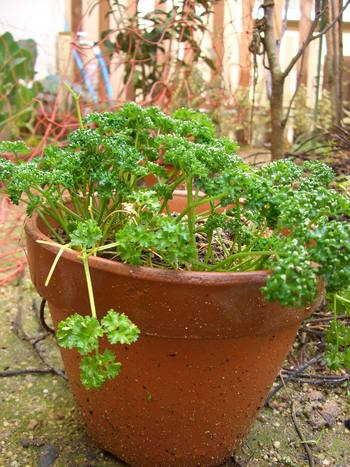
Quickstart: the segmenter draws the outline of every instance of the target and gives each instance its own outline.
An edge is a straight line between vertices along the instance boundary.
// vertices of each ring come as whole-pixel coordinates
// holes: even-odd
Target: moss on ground
[[[73,400],[65,380],[59,376],[51,374],[0,377],[0,466],[12,467],[53,465],[57,467],[90,466],[99,467],[124,465],[113,457],[95,448],[87,436],[74,407]],[[349,388],[328,389],[298,384],[289,384],[273,400],[271,407],[263,409],[236,457],[238,465],[266,467],[275,466],[301,466],[308,465],[303,446],[297,434],[291,418],[291,404],[293,400],[297,420],[305,440],[310,441],[316,465],[350,466],[350,431],[344,427],[344,420],[350,418]],[[27,336],[34,339],[43,333],[35,316],[39,301],[28,279],[22,279],[18,285],[10,285],[2,288],[0,295],[0,371],[45,367],[33,350],[31,342],[18,335],[22,329]],[[59,353],[53,338],[49,337],[38,344],[42,356],[55,368],[63,368]],[[329,421],[332,427],[325,426],[325,419],[319,416],[328,401],[332,401],[333,417]]]

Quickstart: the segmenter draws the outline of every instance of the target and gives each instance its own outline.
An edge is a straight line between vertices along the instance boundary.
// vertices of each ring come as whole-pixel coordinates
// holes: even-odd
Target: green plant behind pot
[[[36,211],[47,227],[49,234],[56,243],[58,254],[48,279],[64,249],[72,248],[80,252],[87,280],[92,317],[73,316],[59,325],[58,339],[62,346],[77,348],[82,354],[82,377],[87,387],[98,387],[107,379],[116,375],[119,367],[109,354],[104,356],[98,352],[98,342],[103,333],[110,333],[110,341],[120,342],[129,335],[129,344],[137,338],[138,330],[130,321],[119,327],[120,316],[111,310],[112,325],[107,330],[106,323],[97,321],[88,263],[89,255],[97,255],[134,265],[206,272],[272,270],[265,286],[262,290],[268,300],[277,300],[284,306],[302,307],[312,303],[317,296],[319,280],[324,280],[328,291],[334,293],[348,286],[350,277],[350,226],[344,215],[350,215],[350,201],[332,187],[334,172],[327,166],[318,162],[306,162],[298,166],[289,160],[279,160],[259,169],[248,166],[236,154],[237,144],[225,138],[216,138],[214,124],[205,115],[183,108],[168,116],[155,107],[143,108],[129,102],[115,113],[92,113],[81,120],[81,127],[71,133],[66,147],[51,145],[46,147],[42,158],[36,158],[27,163],[14,163],[4,159],[0,162],[0,179],[13,203],[26,203],[28,215]],[[177,189],[186,189],[186,206],[174,214],[171,208],[171,201]],[[3,152],[24,150],[15,143],[3,143]],[[51,220],[57,221],[60,229],[53,229]]]
[[[37,50],[35,41],[31,39],[15,41],[10,33],[7,32],[0,36],[0,133],[8,135],[12,137],[18,137],[23,130],[31,133],[34,116],[35,105],[32,98],[36,97],[41,87],[38,82],[33,82],[35,73],[34,67],[37,55]]]

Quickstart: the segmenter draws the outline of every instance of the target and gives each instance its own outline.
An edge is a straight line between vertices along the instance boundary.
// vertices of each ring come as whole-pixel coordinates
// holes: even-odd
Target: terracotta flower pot
[[[183,272],[131,266],[92,256],[90,266],[99,319],[110,308],[125,312],[141,329],[140,339],[131,346],[113,346],[124,368],[118,378],[105,384],[100,390],[85,390],[79,381],[79,355],[74,351],[61,350],[70,385],[90,435],[97,445],[136,467],[177,466],[216,466],[231,456],[248,430],[263,402],[294,339],[301,321],[312,312],[313,308],[301,309],[282,308],[279,304],[266,302],[260,291],[268,275],[266,271],[234,273],[217,273]],[[75,251],[64,252],[47,288],[44,283],[57,251],[54,247],[37,243],[38,239],[47,239],[44,226],[35,214],[26,225],[28,255],[31,277],[40,295],[47,299],[55,326],[73,312],[89,314],[89,302],[82,264]]]

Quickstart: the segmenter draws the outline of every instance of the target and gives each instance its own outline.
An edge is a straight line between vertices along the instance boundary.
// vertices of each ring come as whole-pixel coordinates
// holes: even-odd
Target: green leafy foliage
[[[350,369],[350,328],[349,323],[346,319],[342,321],[339,319],[341,315],[350,315],[350,289],[348,286],[347,288],[336,293],[331,293],[327,294],[327,304],[332,303],[332,310],[334,318],[324,335],[324,337],[326,344],[326,350],[324,354],[324,361],[329,368],[333,370],[338,370],[343,368]]]
[[[35,104],[32,99],[36,97],[41,88],[40,84],[34,81],[34,67],[37,55],[36,44],[32,39],[15,41],[13,37],[9,32],[5,32],[0,38],[0,93],[1,97],[0,104],[0,130],[4,133],[12,137],[18,137],[22,133],[32,132],[32,124],[34,120],[34,114]]]
[[[106,349],[102,354],[97,352],[96,354],[83,357],[80,363],[81,376],[81,380],[86,389],[99,389],[106,381],[116,378],[121,370],[121,363],[117,362],[115,355],[111,350]]]
[[[339,350],[338,346],[334,344],[328,345],[324,355],[324,359],[326,364],[330,369],[334,370],[338,370],[342,368],[350,369],[350,349],[348,348],[341,351]]]
[[[0,153],[6,153],[6,152],[15,154],[16,155],[21,154],[25,155],[30,153],[30,149],[21,141],[1,141],[0,144]]]
[[[75,348],[81,355],[87,354],[98,348],[99,337],[103,336],[103,331],[98,321],[95,317],[87,316],[82,316],[79,314],[75,313],[59,323],[57,333],[57,339],[60,346],[69,349]]]
[[[320,272],[326,279],[328,291],[335,291],[344,289],[349,285],[350,281],[350,224],[345,222],[335,221],[331,221],[326,224],[313,231],[310,237],[314,242],[314,246],[309,249],[313,260],[321,265]]]
[[[117,232],[115,238],[118,245],[118,249],[121,259],[130,264],[140,265],[144,263],[149,263],[155,256],[161,258],[168,265],[174,268],[179,267],[179,264],[184,264],[194,258],[195,252],[190,242],[190,238],[188,230],[185,225],[177,223],[176,219],[170,218],[160,217],[154,218],[151,222],[136,224],[130,222]]]
[[[282,305],[289,306],[302,306],[306,303],[311,303],[316,297],[316,293],[317,277],[315,268],[311,264],[307,250],[303,245],[298,244],[298,242],[295,238],[293,241],[287,241],[283,248],[278,252],[284,256],[276,256],[270,262],[273,271],[273,274],[268,278],[266,286],[262,289],[266,296],[270,300],[279,300]]]
[[[118,313],[113,310],[109,310],[100,323],[97,318],[89,316],[82,316],[76,313],[61,321],[58,326],[57,334],[56,334],[59,345],[67,349],[76,349],[83,357],[80,362],[81,376],[81,381],[86,389],[97,389],[103,385],[108,379],[114,379],[119,373],[121,369],[121,365],[116,359],[115,354],[111,350],[107,349],[101,354],[99,350],[99,340],[104,334],[111,344],[125,344],[129,345],[136,342],[139,336],[140,332],[137,326],[123,313]]]
[[[342,290],[350,280],[350,227],[344,219],[350,214],[350,201],[332,188],[334,173],[326,164],[308,161],[297,165],[290,160],[280,160],[258,169],[248,166],[236,155],[237,143],[215,136],[214,126],[207,116],[189,109],[179,109],[170,117],[155,107],[142,108],[134,103],[128,103],[116,112],[94,113],[84,117],[84,127],[71,132],[67,147],[47,146],[42,157],[24,164],[0,160],[0,178],[14,203],[24,200],[28,213],[39,212],[42,217],[55,220],[65,234],[55,231],[54,236],[63,244],[68,238],[72,248],[91,254],[99,254],[132,264],[190,270],[236,271],[269,268],[272,272],[263,290],[268,298],[289,306],[302,306],[313,301],[317,292],[317,277],[324,278],[330,291]],[[174,215],[170,207],[175,190],[186,186],[188,194],[184,207]],[[19,143],[3,143],[2,150],[27,150]],[[205,214],[199,214],[197,206],[207,206]],[[64,206],[68,197],[71,201],[70,207]]]
[[[277,161],[260,168],[251,167],[237,156],[235,142],[216,137],[213,125],[206,115],[183,108],[170,117],[155,107],[142,108],[134,103],[128,103],[114,113],[91,114],[84,117],[84,127],[72,132],[66,147],[46,146],[43,157],[25,163],[0,159],[0,180],[14,203],[24,201],[29,215],[36,211],[43,220],[52,238],[79,251],[86,274],[92,317],[97,315],[93,298],[93,287],[88,268],[88,256],[97,255],[135,265],[193,271],[249,271],[265,269],[271,271],[263,291],[267,298],[290,307],[303,307],[315,301],[320,281],[325,282],[329,292],[336,294],[348,287],[350,280],[350,200],[335,189],[334,174],[329,167],[318,162],[306,162],[296,165],[290,160]],[[130,343],[138,334],[126,316],[109,312],[100,325],[94,317],[90,323],[82,317],[64,321],[59,331],[61,344],[89,355],[103,333],[113,343]],[[183,206],[174,208],[173,199],[177,190],[186,188]],[[103,368],[102,356],[88,361],[92,374]],[[24,147],[3,142],[2,150],[16,149],[23,151]],[[60,227],[53,230],[52,221]],[[343,296],[343,307],[348,305]]]
[[[111,344],[125,344],[129,345],[135,342],[138,338],[140,332],[136,325],[130,321],[130,320],[125,314],[121,313],[117,313],[113,310],[109,310],[105,317],[102,319],[101,324],[106,334],[108,339]]]
[[[337,344],[342,347],[346,348],[350,348],[350,327],[342,322],[333,321],[327,331],[325,336],[327,341],[332,344]]]
[[[81,249],[86,249],[94,247],[98,244],[102,237],[102,232],[96,221],[92,219],[88,219],[88,220],[80,222],[75,230],[71,233],[70,238],[70,242],[72,246]]]

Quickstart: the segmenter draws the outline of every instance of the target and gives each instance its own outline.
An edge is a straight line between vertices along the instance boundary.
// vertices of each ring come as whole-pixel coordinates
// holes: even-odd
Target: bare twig
[[[304,449],[307,456],[309,465],[310,467],[314,467],[315,466],[314,459],[311,448],[310,448],[309,444],[305,440],[301,431],[298,425],[297,419],[295,411],[294,401],[292,401],[291,406],[291,415],[294,426],[297,433],[302,443]]]
[[[55,330],[49,326],[46,322],[45,317],[45,313],[46,299],[43,298],[41,301],[39,312],[39,318],[41,326],[49,333],[54,335],[55,334]]]
[[[305,373],[301,373],[296,376],[295,375],[293,379],[300,382],[310,384],[314,384],[333,385],[333,386],[342,384],[345,382],[350,381],[350,373],[343,376],[325,375],[309,374]],[[284,373],[287,373],[286,378],[291,374],[287,370],[283,370]]]
[[[307,327],[308,326],[302,326],[302,327],[298,329],[303,332],[304,332],[320,337],[322,337],[324,333],[324,331]]]
[[[322,354],[318,354],[301,367],[285,377],[284,377],[282,382],[271,390],[266,399],[264,405],[267,406],[273,397],[284,387],[286,383],[297,378],[298,375],[304,372],[304,370],[321,360],[321,359],[323,355]]]
[[[299,71],[297,78],[296,87],[293,94],[291,98],[287,109],[286,114],[282,123],[283,127],[285,127],[289,118],[290,113],[295,99],[297,95],[299,89],[299,85],[303,70],[304,61],[305,57],[305,55],[303,52],[301,59],[301,63]]]
[[[40,360],[52,374],[59,376],[65,380],[67,380],[66,374],[62,370],[54,368],[46,359],[42,354],[38,345],[41,342],[46,339],[50,335],[47,333],[34,338],[27,335],[23,328],[22,323],[22,298],[21,296],[17,303],[18,308],[16,316],[14,322],[12,323],[15,334],[22,340],[30,344],[33,350],[37,356]]]
[[[328,317],[316,318],[312,318],[304,322],[305,324],[314,323],[312,324],[317,323],[329,322],[334,320],[334,316],[326,316]],[[337,320],[350,320],[350,315],[342,314],[344,315],[341,315],[337,316]]]
[[[1,371],[0,373],[0,377],[13,377],[22,375],[35,374],[54,374],[54,372],[52,368],[49,368],[45,369],[29,369],[11,370]]]

